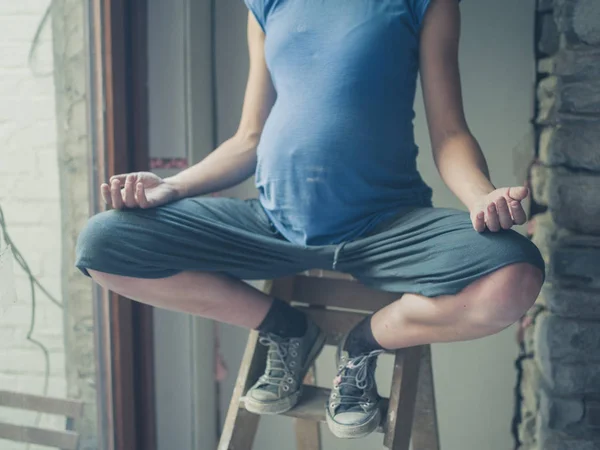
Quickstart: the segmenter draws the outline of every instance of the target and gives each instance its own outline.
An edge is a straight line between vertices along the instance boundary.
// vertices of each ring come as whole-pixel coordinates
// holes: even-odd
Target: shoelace
[[[364,403],[364,391],[372,386],[373,380],[373,375],[371,368],[373,359],[384,352],[378,349],[367,354],[358,356],[350,359],[340,367],[337,375],[334,381],[334,385],[338,387],[338,398],[335,405],[339,408],[338,412],[350,411]]]
[[[289,352],[290,340],[280,338],[274,335],[268,334],[259,336],[259,343],[269,348],[267,355],[266,371],[260,378],[260,382],[266,385],[277,386],[277,387],[288,377],[291,372],[286,361],[286,358]]]

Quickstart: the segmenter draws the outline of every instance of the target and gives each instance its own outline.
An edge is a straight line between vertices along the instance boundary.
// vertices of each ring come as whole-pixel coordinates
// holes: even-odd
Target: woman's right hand
[[[101,190],[102,196],[106,204],[116,209],[135,208],[140,208],[144,209],[151,208],[166,204],[176,200],[180,197],[177,188],[170,182],[150,172],[139,172],[113,176],[110,180],[110,184],[105,183],[101,185]]]

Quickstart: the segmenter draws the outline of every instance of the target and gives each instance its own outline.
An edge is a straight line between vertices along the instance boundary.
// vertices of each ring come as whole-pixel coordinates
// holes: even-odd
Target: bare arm
[[[272,107],[276,96],[264,57],[264,34],[261,28],[253,16],[249,13],[248,28],[248,40],[250,59],[250,67],[242,114],[238,130],[234,136],[223,143],[213,152],[199,163],[173,177],[165,180],[175,185],[181,197],[200,195],[225,189],[241,183],[254,173],[256,165],[256,150],[264,125]]]
[[[424,99],[434,159],[439,172],[445,183],[470,211],[474,226],[477,231],[506,229],[525,222],[525,214],[520,203],[528,194],[526,188],[520,187],[496,189],[491,182],[487,165],[484,156],[478,143],[469,130],[464,114],[458,60],[458,55],[460,28],[460,13],[457,0],[433,0],[426,15],[421,33],[420,50],[420,68]]]
[[[241,120],[236,134],[221,145],[202,161],[174,176],[163,180],[151,172],[140,172],[113,176],[108,183],[104,183],[101,187],[102,196],[107,205],[116,209],[127,208],[150,208],[166,204],[178,199],[219,191],[239,184],[254,173],[256,165],[256,149],[265,123],[275,100],[275,91],[264,59],[264,33],[253,16],[249,13],[248,32],[248,40],[250,56],[250,68]]]

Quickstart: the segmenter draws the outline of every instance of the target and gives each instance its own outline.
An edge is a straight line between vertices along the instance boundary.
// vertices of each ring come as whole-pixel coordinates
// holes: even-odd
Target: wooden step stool
[[[412,435],[413,450],[439,450],[439,443],[432,373],[430,345],[396,350],[390,399],[383,400],[384,420],[378,431],[384,433],[384,447],[394,450],[408,450]],[[385,306],[397,299],[399,295],[370,289],[362,285],[348,275],[320,270],[313,270],[296,276],[279,279],[267,283],[266,291],[281,299],[292,301],[328,334],[327,344],[337,345],[343,335],[368,314]],[[218,449],[223,450],[251,450],[260,417],[244,409],[243,396],[264,371],[267,348],[258,343],[258,333],[253,331],[249,337],[241,365]],[[295,418],[298,450],[321,450],[319,424],[325,421],[325,407],[330,390],[314,386],[314,369],[305,378],[302,397],[296,407],[283,415]]]

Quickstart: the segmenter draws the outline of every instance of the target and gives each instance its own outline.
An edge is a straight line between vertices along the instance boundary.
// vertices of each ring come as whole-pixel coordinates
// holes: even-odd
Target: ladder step
[[[390,304],[399,298],[399,294],[397,294],[374,290],[340,275],[336,278],[322,278],[302,276],[295,277],[289,300],[315,306],[316,305],[330,307],[336,307],[371,312],[376,311]]]
[[[282,415],[289,417],[306,420],[324,423],[326,422],[325,410],[325,406],[328,400],[330,393],[329,389],[314,386],[304,385],[303,392],[299,402],[296,407]],[[383,398],[381,403],[382,415],[385,421],[387,414],[387,410],[389,399]],[[383,432],[385,427],[383,422],[377,430],[379,432]],[[244,408],[243,397],[240,402],[240,406]]]

